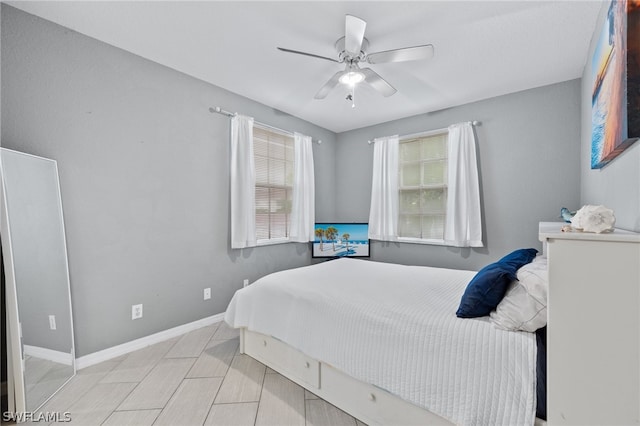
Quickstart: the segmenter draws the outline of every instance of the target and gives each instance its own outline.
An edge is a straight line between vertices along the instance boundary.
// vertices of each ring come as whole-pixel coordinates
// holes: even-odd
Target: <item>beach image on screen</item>
[[[368,223],[319,223],[315,225],[315,239],[313,245],[313,257],[369,257]]]

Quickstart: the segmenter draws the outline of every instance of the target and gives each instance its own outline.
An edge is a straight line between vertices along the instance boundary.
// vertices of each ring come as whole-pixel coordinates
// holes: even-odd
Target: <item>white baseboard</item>
[[[46,348],[39,347],[25,344],[23,347],[24,355],[42,359],[65,365],[72,366],[72,357],[71,353],[67,353]]]
[[[225,312],[166,330],[128,342],[109,348],[83,356],[76,359],[76,368],[81,369],[118,357],[154,344],[162,342],[200,328],[223,321]]]

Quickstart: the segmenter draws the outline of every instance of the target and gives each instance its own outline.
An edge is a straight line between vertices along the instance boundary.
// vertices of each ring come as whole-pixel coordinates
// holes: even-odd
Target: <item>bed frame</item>
[[[369,425],[454,425],[450,421],[395,396],[382,389],[355,379],[327,364],[309,357],[278,339],[240,328],[240,352],[248,355],[264,364],[330,403]]]
[[[248,355],[298,384],[304,388],[370,426],[377,425],[422,425],[426,426],[437,425],[454,425],[449,420],[406,401],[382,389],[356,379],[328,364],[310,357],[276,338],[240,328],[240,353]],[[533,426],[547,426],[547,421],[536,418]]]

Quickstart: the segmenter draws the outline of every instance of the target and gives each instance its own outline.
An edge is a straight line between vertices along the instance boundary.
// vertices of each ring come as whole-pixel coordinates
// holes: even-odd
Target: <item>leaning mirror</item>
[[[56,161],[6,149],[0,148],[0,174],[2,178],[2,250],[6,280],[8,336],[10,350],[8,368],[12,377],[16,412],[34,412],[42,405],[75,374],[75,360],[68,265],[57,165]]]

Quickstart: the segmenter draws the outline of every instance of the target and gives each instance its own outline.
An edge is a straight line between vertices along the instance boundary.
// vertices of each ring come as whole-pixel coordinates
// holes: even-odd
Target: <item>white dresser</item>
[[[616,229],[613,233],[599,234],[560,231],[563,223],[542,222],[539,226],[539,238],[544,244],[549,266],[549,286],[547,348],[547,416],[549,424],[586,425],[640,424],[640,234]]]

